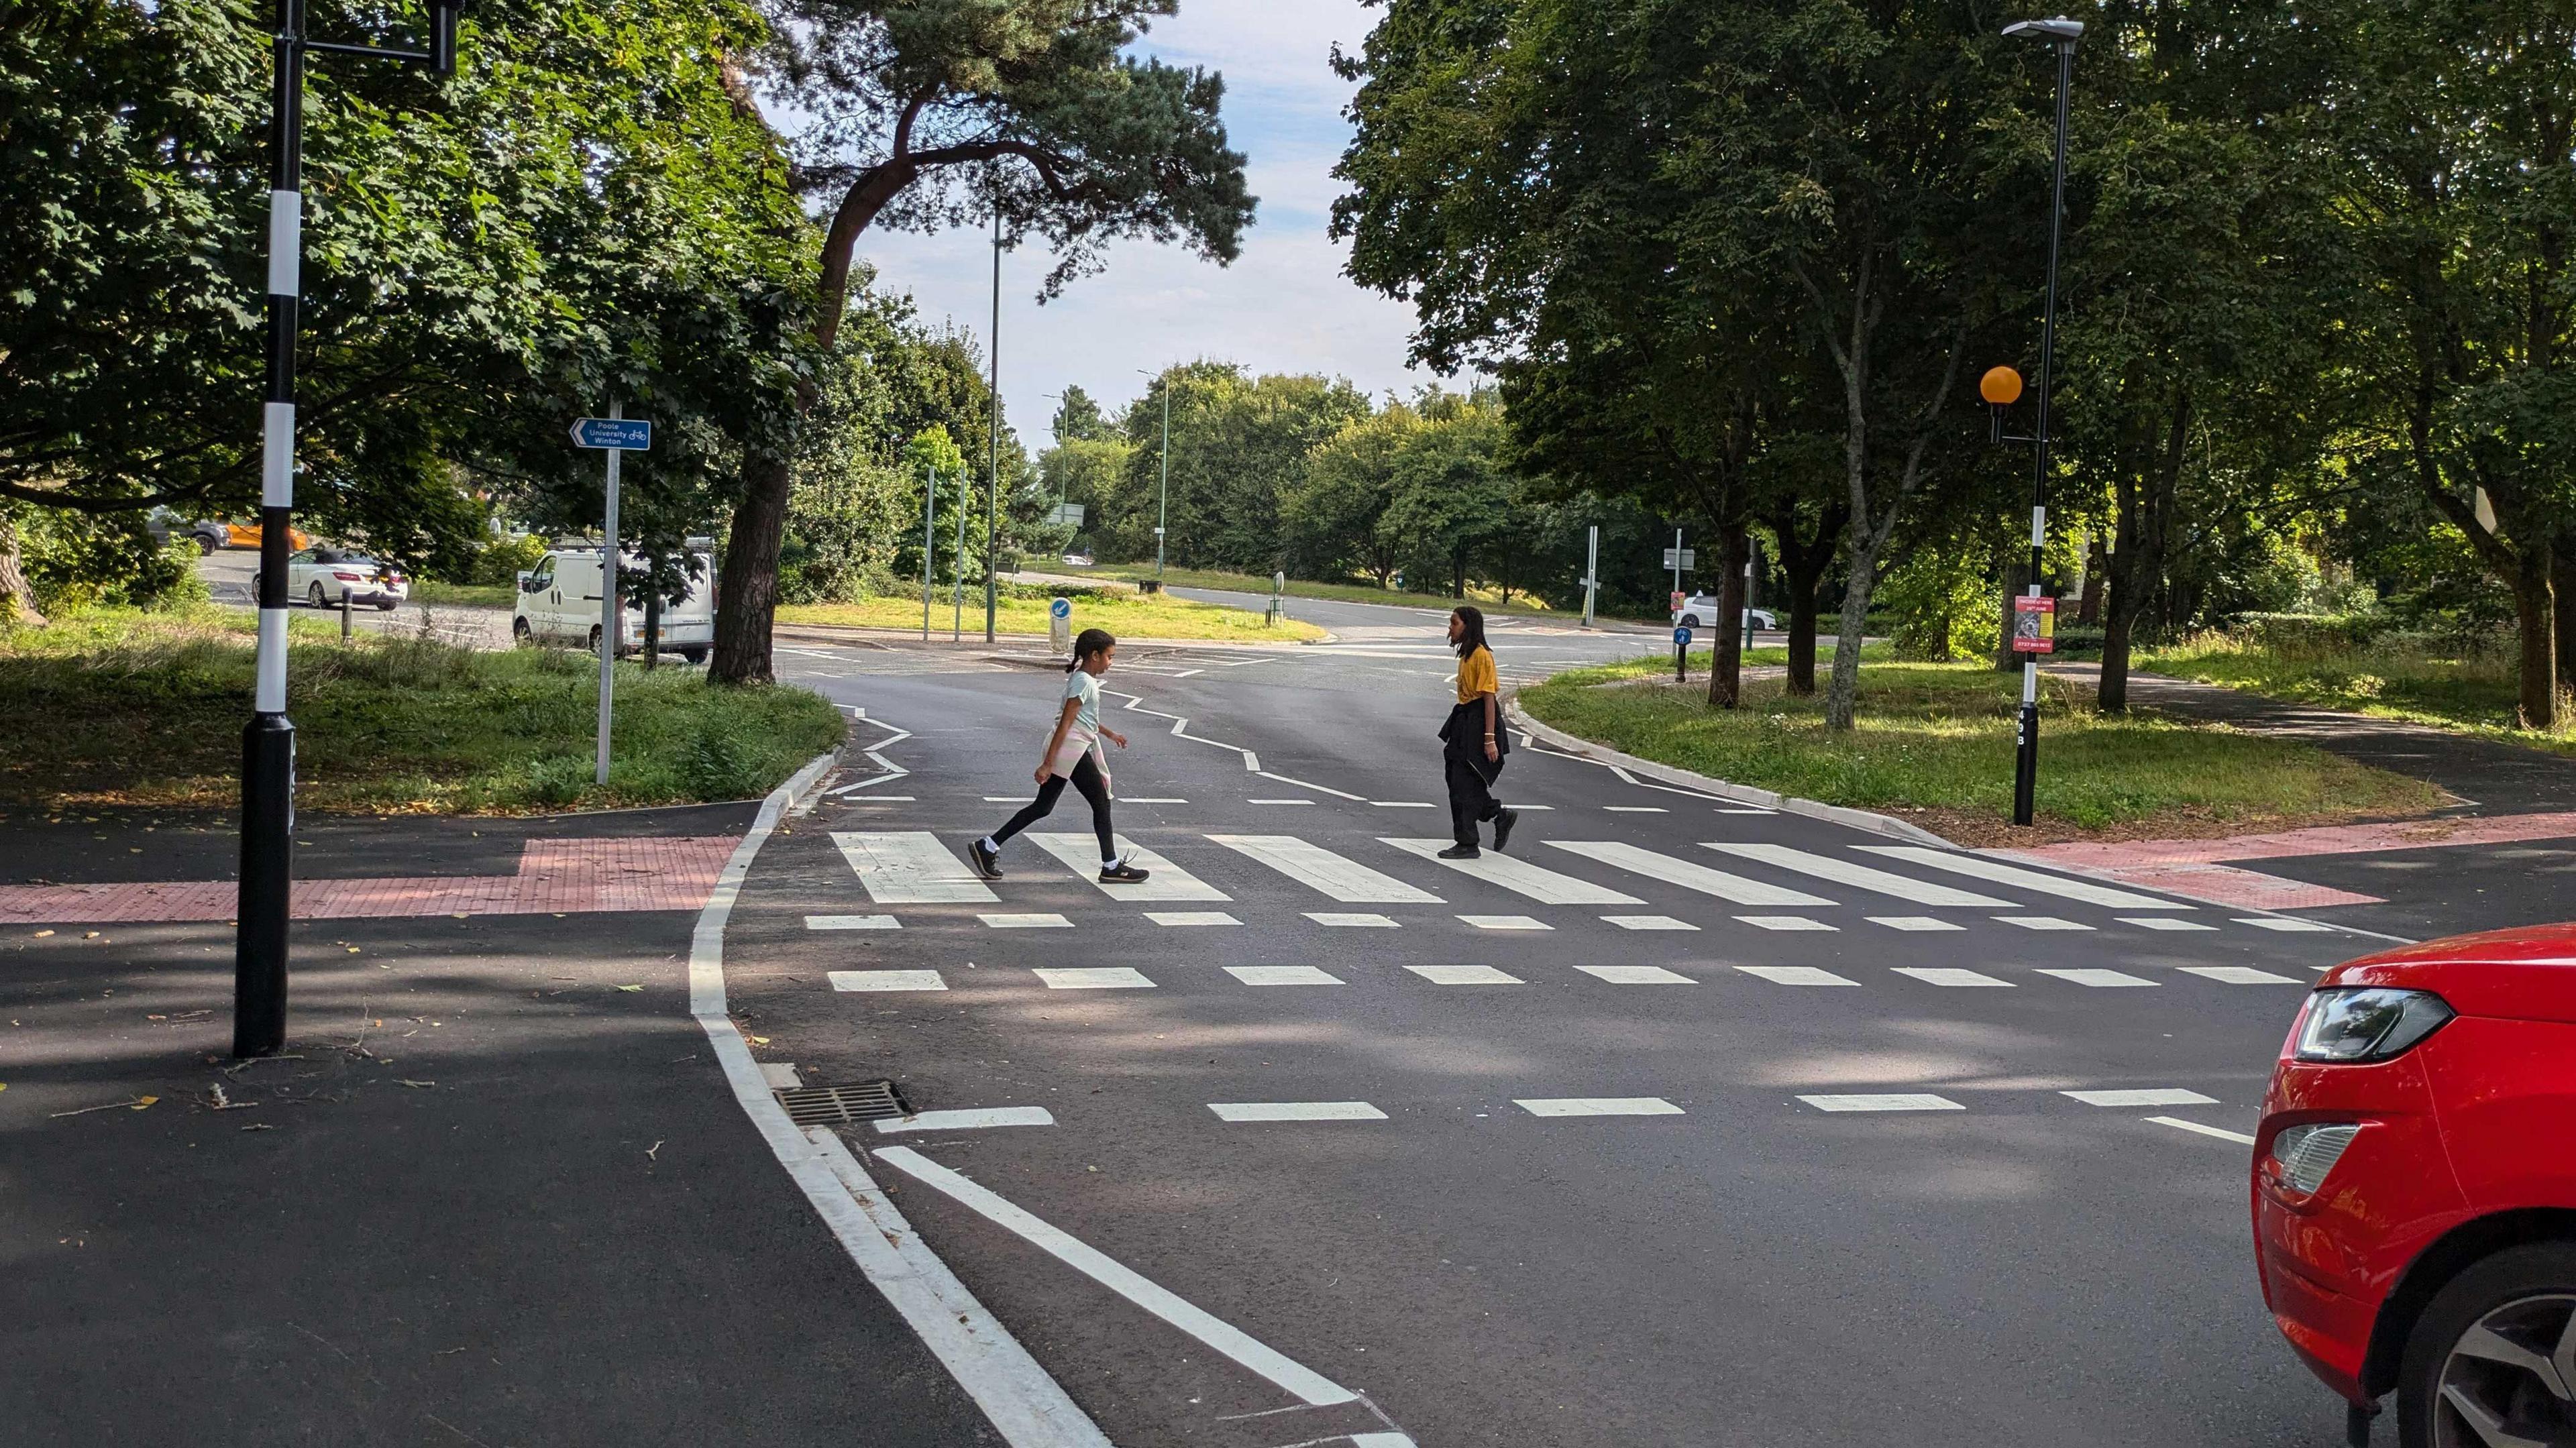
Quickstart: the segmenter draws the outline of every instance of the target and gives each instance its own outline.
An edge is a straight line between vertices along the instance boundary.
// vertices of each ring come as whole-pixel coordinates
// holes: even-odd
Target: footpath
[[[0,1322],[0,1438],[16,1444],[866,1444],[929,1448],[1000,1440],[848,1257],[748,1125],[689,1010],[687,960],[696,914],[754,807],[744,804],[525,820],[306,817],[300,821],[289,1046],[274,1060],[230,1059],[232,829],[223,816],[169,811],[10,812],[0,818],[0,1237],[11,1289]]]

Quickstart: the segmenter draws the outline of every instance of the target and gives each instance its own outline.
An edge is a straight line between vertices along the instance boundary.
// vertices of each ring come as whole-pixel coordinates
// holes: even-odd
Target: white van
[[[520,574],[513,621],[513,638],[523,646],[542,644],[583,647],[595,651],[599,640],[602,598],[601,549],[559,549],[546,555],[535,569]],[[659,642],[663,652],[677,652],[692,664],[703,662],[711,649],[714,617],[714,561],[708,553],[692,553],[698,570],[685,599],[664,605],[659,618]],[[621,655],[641,652],[645,626],[644,609],[631,598],[625,604],[619,646]],[[646,567],[642,555],[624,553],[625,570],[632,572]]]

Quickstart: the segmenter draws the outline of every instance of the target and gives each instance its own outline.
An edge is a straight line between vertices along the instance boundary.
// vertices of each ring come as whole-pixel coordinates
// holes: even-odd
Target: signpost
[[[1056,654],[1071,656],[1071,629],[1070,618],[1072,607],[1070,600],[1063,597],[1057,597],[1051,600],[1049,612],[1051,648]]]
[[[605,451],[604,535],[601,556],[602,614],[599,643],[599,677],[595,757],[595,783],[604,786],[608,781],[611,747],[613,699],[613,664],[618,648],[622,610],[620,606],[621,565],[618,540],[620,471],[623,452],[649,450],[653,424],[648,420],[622,418],[622,402],[611,402],[608,417],[576,419],[569,433],[576,447]]]
[[[1273,582],[1273,590],[1265,623],[1265,627],[1275,625],[1284,616],[1285,578],[1284,571],[1274,571]]]
[[[1586,574],[1582,580],[1585,592],[1585,600],[1583,626],[1587,630],[1595,627],[1595,608],[1597,592],[1599,525],[1592,525],[1589,531]]]
[[[1051,526],[1069,526],[1078,529],[1083,525],[1086,515],[1086,505],[1061,502],[1050,511],[1046,521]]]
[[[1693,637],[1692,630],[1686,626],[1678,626],[1672,631],[1676,652],[1676,682],[1686,682],[1686,667],[1687,651]]]

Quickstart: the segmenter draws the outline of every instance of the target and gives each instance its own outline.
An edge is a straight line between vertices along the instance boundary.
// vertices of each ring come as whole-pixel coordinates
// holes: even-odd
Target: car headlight
[[[2305,1006],[2295,1035],[2294,1058],[2307,1063],[2371,1063],[2389,1060],[2408,1050],[2453,1018],[2455,1012],[2439,997],[2427,991],[2390,988],[2329,988],[2314,992]]]
[[[2358,1133],[2358,1123],[2320,1123],[2288,1127],[2277,1134],[2271,1151],[2285,1184],[2302,1194],[2314,1194]]]

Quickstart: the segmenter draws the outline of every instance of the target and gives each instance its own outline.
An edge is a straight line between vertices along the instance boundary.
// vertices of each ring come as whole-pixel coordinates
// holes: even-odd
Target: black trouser
[[[1503,807],[1493,796],[1487,779],[1477,766],[1456,751],[1443,751],[1455,842],[1463,846],[1476,846],[1479,842],[1478,825],[1499,815]],[[1495,762],[1492,767],[1498,777],[1501,763]]]
[[[1094,826],[1103,862],[1116,858],[1110,796],[1106,785],[1089,752],[1084,752],[1069,775],[1070,782],[1092,806]],[[1050,775],[1040,786],[1034,800],[1018,812],[992,838],[998,846],[1026,828],[1049,815],[1068,783],[1068,776]]]

